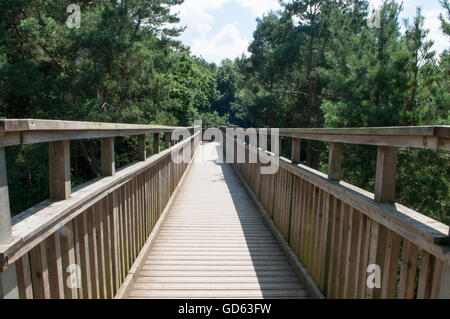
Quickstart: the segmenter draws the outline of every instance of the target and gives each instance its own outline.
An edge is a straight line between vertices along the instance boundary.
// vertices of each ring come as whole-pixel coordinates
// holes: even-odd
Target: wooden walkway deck
[[[200,146],[190,170],[158,235],[146,258],[145,263],[129,290],[128,298],[181,298],[186,299],[209,298],[308,298],[308,293],[289,262],[231,166],[217,163],[217,143],[205,143]]]

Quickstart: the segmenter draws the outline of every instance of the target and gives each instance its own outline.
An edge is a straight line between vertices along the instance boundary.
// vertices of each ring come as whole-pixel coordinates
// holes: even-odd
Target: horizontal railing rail
[[[0,220],[0,298],[112,298],[119,290],[141,249],[157,222],[188,165],[193,152],[185,152],[187,146],[195,150],[199,142],[200,128],[194,127],[186,128],[155,126],[100,123],[35,120],[0,120],[0,127]],[[50,198],[11,219],[9,208],[5,151],[4,146],[32,143],[49,142]],[[101,167],[103,176],[71,189],[70,184],[70,139],[101,139]],[[138,135],[138,162],[116,170],[114,159],[114,137]],[[171,139],[171,133],[177,129],[188,129],[193,135],[181,141]],[[153,155],[148,158],[146,152],[146,134],[153,134]],[[161,132],[165,134],[166,151],[160,151]],[[187,157],[182,161],[173,161],[172,154]],[[11,136],[20,136],[20,143],[12,143]]]
[[[449,127],[388,128],[374,129],[279,129],[280,137],[292,137],[292,160],[286,159],[250,143],[237,134],[227,135],[224,125],[224,153],[227,143],[234,143],[234,165],[253,192],[288,243],[306,270],[306,274],[328,298],[450,298],[450,261],[449,226],[414,211],[395,202],[395,185],[398,147],[412,147],[448,150]],[[341,181],[342,146],[343,142],[378,146],[375,194]],[[330,149],[328,171],[327,175],[299,163],[301,141],[298,137],[330,142]],[[367,278],[372,270],[371,265],[380,267],[380,286],[367,286]],[[261,167],[270,165],[276,159],[280,169],[273,175],[261,175]],[[245,163],[239,163],[237,156],[239,148],[245,152]],[[249,163],[250,153],[256,154],[257,163]],[[431,146],[427,141],[433,141]]]

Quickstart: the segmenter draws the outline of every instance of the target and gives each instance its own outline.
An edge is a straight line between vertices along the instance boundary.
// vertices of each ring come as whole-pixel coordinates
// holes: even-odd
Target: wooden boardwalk
[[[209,298],[308,298],[308,293],[289,262],[231,166],[217,163],[217,143],[205,143],[200,145],[193,164],[154,243],[145,259],[145,264],[137,274],[128,294],[128,298],[181,298],[186,299]]]

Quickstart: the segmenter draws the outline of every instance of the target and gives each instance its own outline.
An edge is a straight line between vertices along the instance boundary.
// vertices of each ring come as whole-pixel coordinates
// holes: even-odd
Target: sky
[[[172,12],[179,13],[180,24],[187,27],[181,37],[182,42],[190,46],[192,53],[209,61],[219,63],[225,58],[233,59],[240,56],[244,53],[248,54],[247,49],[256,26],[256,19],[273,10],[280,9],[279,0],[186,0],[182,5],[173,7]],[[415,15],[417,6],[422,7],[426,28],[430,30],[429,38],[435,41],[434,49],[439,53],[448,48],[450,44],[449,39],[444,36],[440,28],[439,14],[444,12],[438,0],[403,0],[404,9],[400,17],[402,22],[404,18],[412,19]],[[378,6],[383,0],[370,0],[374,7]]]

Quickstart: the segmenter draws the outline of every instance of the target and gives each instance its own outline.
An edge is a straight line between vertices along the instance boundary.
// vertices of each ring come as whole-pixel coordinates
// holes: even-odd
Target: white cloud
[[[234,17],[230,17],[229,23],[221,29],[213,32],[216,17],[222,14],[220,10],[226,5],[232,3],[240,6],[244,10],[249,10],[250,14],[255,18],[260,17],[271,10],[277,10],[281,8],[278,0],[186,0],[183,4],[172,8],[173,13],[179,12],[182,26],[187,26],[186,31],[182,34],[181,39],[185,44],[189,45],[195,55],[202,56],[206,59],[211,61],[218,62],[225,58],[233,58],[247,52],[248,44],[252,39],[243,37],[238,28],[248,28],[248,24],[243,25],[239,24]],[[419,5],[423,7],[423,13],[426,18],[426,26],[430,31],[429,38],[435,42],[434,48],[439,53],[448,48],[449,44],[448,38],[443,35],[438,17],[442,11],[437,0],[424,2],[421,0],[403,0],[404,10],[399,20],[403,25],[403,19],[408,17],[412,19],[415,13],[415,8]],[[384,0],[370,0],[371,8],[378,8]]]
[[[430,30],[428,38],[434,41],[434,48],[439,54],[450,47],[449,37],[445,36],[441,28],[441,22],[439,16],[442,11],[440,10],[428,10],[423,12],[425,19],[425,27]]]
[[[247,51],[248,44],[248,40],[242,38],[240,33],[235,24],[231,23],[223,27],[216,35],[211,38],[200,38],[194,39],[191,45],[191,48],[194,53],[201,56],[209,61],[219,62],[227,58],[232,59],[239,56],[243,53]]]
[[[276,10],[281,8],[278,0],[236,0],[237,3],[246,8],[250,9],[253,14],[258,17],[262,16],[263,14],[267,13],[271,10]]]

